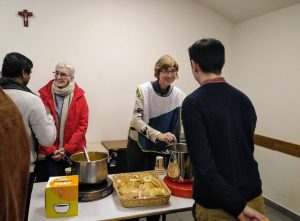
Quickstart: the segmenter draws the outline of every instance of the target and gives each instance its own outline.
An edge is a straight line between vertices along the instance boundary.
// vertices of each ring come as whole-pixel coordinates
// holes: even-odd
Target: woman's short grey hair
[[[56,68],[64,68],[68,69],[68,70],[73,78],[75,73],[75,68],[71,65],[65,62],[59,62],[56,66]]]

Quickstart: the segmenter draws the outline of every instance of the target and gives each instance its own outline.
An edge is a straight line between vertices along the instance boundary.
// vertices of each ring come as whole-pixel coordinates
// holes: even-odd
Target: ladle
[[[86,158],[89,163],[90,161],[90,160],[86,147],[85,146],[83,147]]]
[[[173,162],[177,162],[177,156],[176,158],[177,148],[177,141],[174,140],[173,143],[174,150],[175,151],[171,152],[171,156],[170,157],[172,161]]]
[[[173,143],[175,152],[177,152],[177,141],[174,140]]]

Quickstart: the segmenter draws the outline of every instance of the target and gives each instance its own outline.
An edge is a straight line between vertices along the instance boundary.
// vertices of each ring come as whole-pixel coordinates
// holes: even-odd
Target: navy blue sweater
[[[256,124],[256,115],[255,110],[249,98],[239,90],[224,82],[220,83],[208,83],[200,87],[187,97],[184,101],[182,107],[182,117],[184,130],[188,149],[194,169],[193,197],[196,202],[207,208],[221,208],[234,216],[238,216],[244,208],[247,202],[261,194],[261,182],[257,163],[254,158],[253,154],[254,148],[253,137]]]

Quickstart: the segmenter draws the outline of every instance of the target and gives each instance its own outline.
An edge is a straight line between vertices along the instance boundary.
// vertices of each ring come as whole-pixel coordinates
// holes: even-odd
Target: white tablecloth
[[[137,217],[144,217],[150,215],[161,214],[165,214],[191,210],[193,203],[193,199],[181,198],[182,197],[171,196],[168,204],[159,206],[146,207],[124,208],[121,204],[117,196],[116,192],[114,192],[108,196],[102,199],[90,202],[79,202],[78,216],[69,217],[51,218],[46,219],[45,214],[45,188],[48,183],[45,182],[41,183],[34,183],[31,199],[29,212],[28,221],[43,221],[47,220],[52,221],[88,221],[111,220],[120,220],[132,218]]]

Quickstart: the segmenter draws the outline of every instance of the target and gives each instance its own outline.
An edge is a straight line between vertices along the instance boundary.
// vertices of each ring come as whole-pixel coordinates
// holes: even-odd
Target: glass
[[[173,76],[175,76],[177,74],[177,70],[175,69],[169,69],[171,70],[167,69],[161,69],[160,73],[162,73],[164,75],[168,75],[169,73]]]
[[[54,73],[53,71],[54,77],[56,77],[60,76],[61,78],[65,78],[71,75],[69,74],[68,74],[61,72],[55,71]]]

